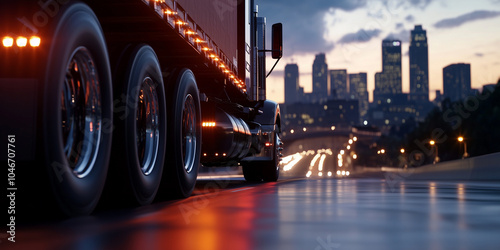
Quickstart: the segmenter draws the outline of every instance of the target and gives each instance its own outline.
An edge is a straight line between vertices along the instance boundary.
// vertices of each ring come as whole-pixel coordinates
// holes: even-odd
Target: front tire
[[[97,204],[102,192],[107,173],[111,146],[112,126],[112,93],[111,78],[108,54],[102,30],[96,16],[89,7],[83,4],[77,3],[68,7],[57,20],[47,65],[44,90],[43,119],[42,117],[43,129],[42,142],[45,153],[46,170],[54,197],[59,207],[65,214],[70,216],[90,214]]]

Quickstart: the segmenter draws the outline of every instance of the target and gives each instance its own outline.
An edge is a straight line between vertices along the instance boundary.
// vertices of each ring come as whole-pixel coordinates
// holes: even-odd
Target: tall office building
[[[375,76],[375,81],[374,100],[376,103],[381,101],[381,100],[389,98],[393,95],[402,93],[402,76],[401,45],[401,41],[397,40],[384,40],[382,43],[382,72],[377,73]]]
[[[330,75],[330,98],[336,100],[343,99],[347,99],[347,70],[343,69],[339,69],[341,70],[331,70],[329,71]]]
[[[359,73],[357,74],[349,74],[349,91],[350,99],[356,100],[356,98],[359,102],[359,108],[360,116],[362,117],[366,115],[368,110],[369,99],[368,95],[367,86],[367,74],[365,73]]]
[[[450,98],[451,101],[459,101],[464,99],[471,94],[471,73],[470,64],[458,63],[460,64],[452,64],[444,68],[443,69],[443,80],[444,98]]]
[[[429,101],[429,78],[428,45],[427,41],[426,30],[423,30],[421,25],[416,25],[414,29],[411,32],[411,38],[409,50],[410,70],[410,99],[416,101]]]
[[[288,104],[292,104],[300,101],[299,90],[299,74],[298,65],[296,64],[287,64],[285,67],[285,80],[284,78],[285,86],[285,103]]]
[[[326,62],[326,57],[324,53],[316,55],[313,65],[312,77],[313,83],[313,88],[312,93],[314,97],[313,102],[321,103],[327,101],[328,97],[328,66]]]

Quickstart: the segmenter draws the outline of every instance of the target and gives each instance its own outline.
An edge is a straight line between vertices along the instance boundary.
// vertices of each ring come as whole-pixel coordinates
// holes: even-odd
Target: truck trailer
[[[253,0],[36,0],[2,1],[0,11],[0,90],[1,134],[6,154],[2,154],[2,161],[7,163],[12,179],[11,190],[20,182],[40,199],[54,200],[57,208],[69,216],[85,215],[93,211],[104,193],[113,199],[125,200],[138,205],[150,204],[159,194],[177,198],[188,197],[193,192],[200,166],[241,166],[246,181],[277,182],[282,147],[280,107],[277,103],[266,99],[266,54],[270,52],[277,63],[282,56],[282,24],[272,25],[272,48],[266,49],[266,19],[258,16],[258,9]]]

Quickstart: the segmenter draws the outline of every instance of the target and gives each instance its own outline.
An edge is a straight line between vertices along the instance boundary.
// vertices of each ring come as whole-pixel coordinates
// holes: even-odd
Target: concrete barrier
[[[407,179],[424,180],[469,180],[492,181],[500,180],[500,152],[486,155],[470,158],[444,162],[436,164],[428,165],[416,168],[403,169],[397,168],[382,168],[382,172],[388,172],[397,173]]]

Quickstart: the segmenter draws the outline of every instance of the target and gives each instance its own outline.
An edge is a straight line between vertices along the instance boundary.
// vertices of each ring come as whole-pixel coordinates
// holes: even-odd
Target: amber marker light
[[[5,37],[2,39],[2,43],[4,47],[12,47],[14,43],[14,39],[11,37],[7,37],[9,36]]]
[[[36,36],[34,36],[30,38],[29,43],[31,47],[39,47],[41,43],[41,38]]]
[[[18,37],[16,40],[16,45],[19,47],[26,47],[27,43],[28,43],[28,39],[25,37]]]

